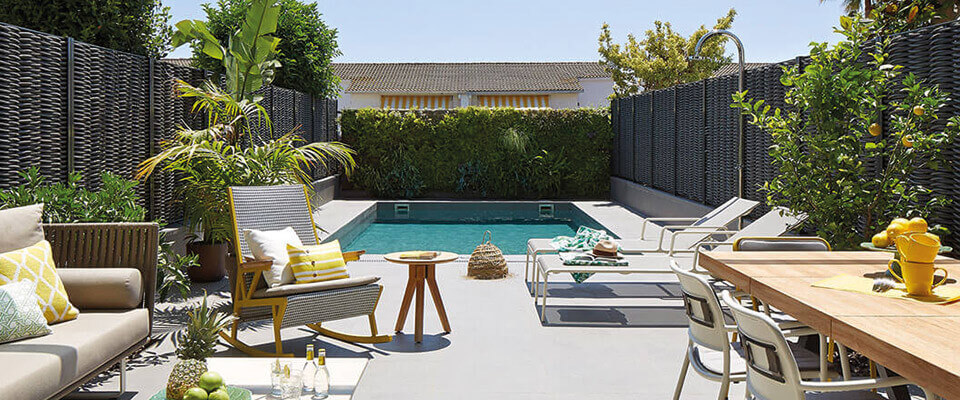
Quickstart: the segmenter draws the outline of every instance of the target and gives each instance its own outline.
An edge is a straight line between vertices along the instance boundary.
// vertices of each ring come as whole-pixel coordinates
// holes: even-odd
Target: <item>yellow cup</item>
[[[900,253],[901,259],[909,262],[922,263],[933,263],[940,249],[940,241],[936,236],[926,233],[917,232],[901,235],[896,238],[897,251]]]
[[[898,260],[894,259],[888,263],[888,270],[896,279],[904,284],[908,293],[915,296],[927,296],[931,294],[934,287],[942,285],[947,280],[947,272],[944,268],[934,267],[934,263],[923,263]],[[935,286],[933,283],[935,269],[945,272],[943,277]],[[898,264],[900,270],[902,275],[898,275],[892,267],[894,263]]]

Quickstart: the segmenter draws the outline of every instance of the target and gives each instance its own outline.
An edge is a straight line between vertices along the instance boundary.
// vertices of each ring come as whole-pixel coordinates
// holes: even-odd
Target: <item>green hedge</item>
[[[420,111],[402,112],[374,109],[344,110],[341,117],[342,140],[357,151],[358,168],[350,178],[351,183],[380,197],[389,198],[407,198],[421,196],[430,192],[472,197],[521,199],[540,198],[605,198],[609,190],[610,158],[613,136],[608,109],[532,110],[471,108],[448,111]]]

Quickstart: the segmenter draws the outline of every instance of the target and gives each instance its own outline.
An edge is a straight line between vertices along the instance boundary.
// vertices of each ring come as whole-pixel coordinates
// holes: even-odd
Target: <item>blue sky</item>
[[[608,21],[616,38],[622,41],[629,32],[641,36],[657,20],[670,21],[675,30],[687,35],[702,24],[710,26],[731,7],[737,10],[738,16],[731,30],[742,38],[748,62],[772,62],[781,61],[806,53],[810,41],[836,41],[832,27],[837,25],[841,10],[840,0],[828,0],[822,4],[817,0],[720,1],[716,0],[619,1],[607,0],[555,1],[507,0],[462,1],[458,0],[407,0],[403,1],[371,0],[319,0],[318,4],[326,22],[339,30],[339,42],[343,55],[334,60],[340,62],[419,62],[514,61],[591,61],[597,59],[597,40],[601,24]],[[198,0],[163,0],[170,7],[174,22],[184,19],[205,19]],[[184,46],[169,57],[190,57],[189,49]],[[731,54],[735,50],[731,43],[727,49]]]

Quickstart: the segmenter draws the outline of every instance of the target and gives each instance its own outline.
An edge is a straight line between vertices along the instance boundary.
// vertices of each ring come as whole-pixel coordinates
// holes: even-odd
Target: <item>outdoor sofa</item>
[[[92,378],[120,363],[120,393],[95,393],[116,397],[124,391],[125,359],[147,343],[151,330],[157,264],[158,226],[154,223],[84,223],[80,224],[43,224],[43,237],[51,243],[55,263],[71,303],[81,310],[77,319],[50,325],[52,333],[38,337],[0,344],[0,363],[3,373],[0,379],[0,398],[21,400],[61,398],[74,391]],[[8,235],[0,241],[4,251],[29,246],[34,243],[11,243]],[[0,221],[0,229],[7,233],[9,221]]]

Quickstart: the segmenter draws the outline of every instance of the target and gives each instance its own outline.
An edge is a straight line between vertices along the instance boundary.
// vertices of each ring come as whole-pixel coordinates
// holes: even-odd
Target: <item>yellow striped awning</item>
[[[480,95],[477,97],[480,107],[499,107],[522,108],[549,108],[549,95]]]
[[[446,109],[453,108],[453,95],[381,95],[381,109]]]

